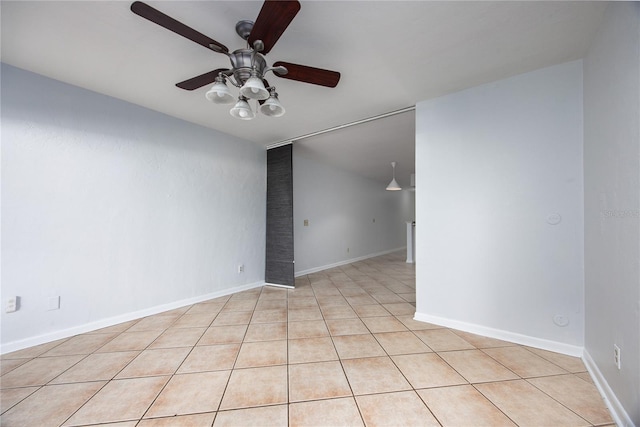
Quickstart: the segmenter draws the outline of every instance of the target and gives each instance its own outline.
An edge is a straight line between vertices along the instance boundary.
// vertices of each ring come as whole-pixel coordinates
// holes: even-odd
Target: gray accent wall
[[[290,286],[294,286],[294,246],[293,223],[293,184],[292,161],[292,144],[267,150],[267,195],[266,218],[266,256],[265,279],[266,283]]]

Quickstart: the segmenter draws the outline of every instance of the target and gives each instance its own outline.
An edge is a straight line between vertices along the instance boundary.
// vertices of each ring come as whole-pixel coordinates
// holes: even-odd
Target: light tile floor
[[[5,355],[1,358],[1,424],[6,427],[111,425],[124,427],[181,426],[374,426],[584,426],[613,424],[611,417],[580,359],[414,321],[415,301],[415,267],[404,262],[403,254],[396,253],[297,278],[295,291],[272,287],[258,288]]]

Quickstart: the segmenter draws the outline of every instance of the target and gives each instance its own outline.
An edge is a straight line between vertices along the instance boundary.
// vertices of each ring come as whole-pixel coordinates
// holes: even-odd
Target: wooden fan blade
[[[199,88],[214,82],[219,73],[222,72],[228,71],[228,69],[217,69],[203,74],[181,82],[175,85],[180,88],[191,91]]]
[[[333,88],[337,86],[341,76],[339,72],[322,69],[279,61],[273,64],[273,67],[284,66],[289,72],[285,74],[281,74],[274,70],[274,74],[282,78],[294,80]]]
[[[300,3],[296,0],[292,1],[272,0],[266,0],[263,5],[254,25],[248,40],[251,46],[257,40],[261,40],[264,44],[264,48],[261,54],[267,54],[273,47],[277,41],[284,32],[300,9]]]
[[[197,31],[174,19],[152,7],[140,1],[136,1],[131,4],[131,11],[136,14],[167,29],[176,33],[211,50],[224,53],[228,52],[228,48],[222,44]],[[211,48],[212,44],[218,48]]]

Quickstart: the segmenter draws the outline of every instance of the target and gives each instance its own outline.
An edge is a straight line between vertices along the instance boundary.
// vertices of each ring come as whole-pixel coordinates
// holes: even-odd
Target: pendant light
[[[397,191],[402,189],[397,182],[395,178],[395,170],[396,162],[391,162],[391,163],[393,170],[393,178],[392,180],[386,188],[386,190],[391,191]]]

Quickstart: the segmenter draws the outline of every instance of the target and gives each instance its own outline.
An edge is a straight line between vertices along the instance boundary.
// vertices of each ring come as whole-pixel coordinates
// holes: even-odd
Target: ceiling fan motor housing
[[[255,69],[257,73],[257,77],[261,79],[263,78],[264,72],[267,67],[267,62],[263,55],[260,54],[251,49],[238,49],[229,55],[234,72],[233,72],[236,82],[240,85],[244,84],[251,76],[252,69]]]

